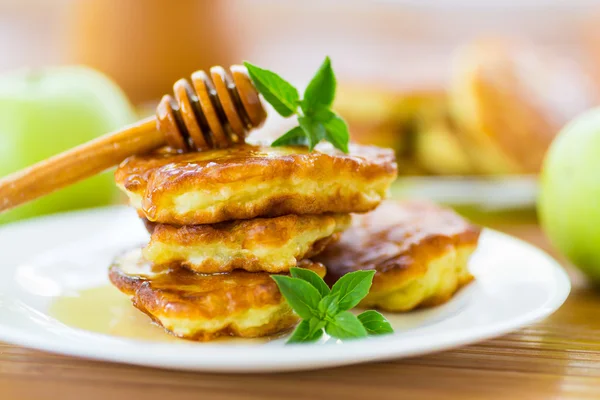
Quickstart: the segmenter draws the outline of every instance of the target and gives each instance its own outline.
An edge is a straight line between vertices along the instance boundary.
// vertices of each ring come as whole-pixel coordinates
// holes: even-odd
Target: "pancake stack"
[[[150,233],[150,242],[142,249],[136,249],[116,259],[109,272],[111,282],[120,290],[130,296],[134,305],[176,336],[198,340],[209,340],[222,335],[253,337],[270,335],[293,327],[299,320],[281,295],[270,274],[288,274],[291,267],[310,268],[322,277],[327,273],[324,265],[311,259],[336,242],[351,223],[350,213],[366,213],[376,208],[384,198],[397,173],[393,151],[370,146],[350,145],[350,154],[344,154],[327,144],[319,145],[313,153],[302,147],[274,147],[246,144],[229,148],[196,153],[180,154],[164,149],[154,154],[129,158],[120,165],[115,174],[117,184],[128,196]]]

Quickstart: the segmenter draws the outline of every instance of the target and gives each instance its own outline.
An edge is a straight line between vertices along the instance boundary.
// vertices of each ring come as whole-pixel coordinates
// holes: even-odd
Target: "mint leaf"
[[[334,284],[331,290],[331,295],[339,295],[339,300],[338,305],[340,310],[348,310],[356,306],[368,293],[371,286],[375,270],[369,271],[356,271],[345,275]]]
[[[307,116],[297,118],[301,127],[305,133],[308,138],[309,150],[312,151],[315,146],[323,139],[325,138],[326,132],[324,126],[319,122]]]
[[[308,147],[308,138],[305,132],[300,126],[296,126],[270,144],[274,147],[281,146],[304,146]]]
[[[273,106],[276,111],[283,117],[288,117],[296,113],[299,100],[299,95],[297,89],[274,72],[256,66],[248,62],[244,62],[252,81],[258,90],[263,96],[266,101]]]
[[[331,66],[331,62],[329,57],[326,57],[324,61],[305,90],[303,99],[301,103],[302,110],[303,110],[306,116],[321,108],[330,108],[334,100],[336,88],[336,79]]]
[[[310,332],[313,333],[317,331],[317,330],[321,330],[325,327],[326,323],[324,320],[314,317],[309,320],[309,322]]]
[[[300,279],[287,276],[277,275],[271,275],[272,279],[274,279],[279,288],[280,291],[294,311],[303,319],[308,320],[313,317],[319,317],[318,309],[318,305],[321,299],[321,296],[317,290],[312,285],[305,281]]]
[[[324,127],[326,132],[324,138],[328,141],[333,144],[333,146],[339,149],[345,153],[349,153],[348,145],[350,138],[348,127],[345,121],[333,111],[326,109],[319,109],[312,114],[312,119],[321,123]]]
[[[315,110],[315,112],[311,114],[311,118],[322,123],[324,123],[332,118],[337,115],[332,110],[328,109],[320,108],[322,109]]]
[[[322,336],[323,332],[322,328],[311,332],[309,321],[303,320],[296,328],[291,336],[286,343],[290,344],[308,342],[313,342],[318,340]]]
[[[324,297],[328,295],[330,291],[329,287],[327,285],[321,277],[313,271],[304,268],[290,267],[290,273],[292,277],[301,279],[309,283],[319,292],[322,297]]]
[[[349,152],[348,145],[350,137],[348,127],[345,121],[338,115],[334,113],[334,116],[328,120],[323,122],[326,131],[325,138],[328,141],[335,147],[347,154]]]
[[[343,311],[335,316],[333,320],[326,325],[325,330],[331,336],[341,339],[359,338],[367,336],[367,332],[360,321],[355,315],[348,311]]]
[[[321,299],[318,305],[318,310],[320,314],[324,317],[333,317],[339,312],[338,301],[339,300],[337,295],[327,295]]]
[[[369,334],[374,335],[394,333],[393,329],[391,325],[383,315],[376,311],[372,310],[368,310],[358,315],[358,318],[362,324]]]

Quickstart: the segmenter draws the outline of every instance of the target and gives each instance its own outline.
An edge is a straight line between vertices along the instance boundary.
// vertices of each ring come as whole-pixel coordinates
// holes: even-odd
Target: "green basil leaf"
[[[299,95],[297,89],[274,72],[256,66],[248,62],[244,62],[250,77],[256,88],[263,96],[266,101],[283,117],[288,117],[296,113],[299,100]]]
[[[348,127],[345,121],[339,115],[328,109],[319,109],[312,115],[312,119],[321,123],[325,129],[325,134],[324,139],[333,144],[333,146],[339,149],[345,153],[348,153],[348,146],[350,138]]]
[[[321,296],[317,290],[307,282],[299,279],[281,275],[271,275],[277,284],[280,291],[291,307],[302,319],[308,320],[313,317],[319,317],[318,309],[318,305],[321,299]]]
[[[309,150],[312,151],[319,142],[325,138],[326,132],[325,128],[322,123],[311,118],[307,116],[303,116],[298,118],[299,123],[302,128],[308,137],[309,146]]]
[[[321,330],[325,327],[326,323],[326,321],[314,317],[309,320],[309,325],[311,334],[317,332],[315,331]]]
[[[280,146],[304,146],[308,147],[308,137],[304,131],[300,126],[296,126],[274,141],[271,146],[275,147]]]
[[[383,315],[376,311],[372,310],[368,310],[358,315],[358,318],[362,324],[369,334],[374,335],[386,334],[393,333],[393,329],[391,325]]]
[[[330,336],[342,339],[359,338],[367,336],[367,332],[357,317],[349,311],[343,311],[335,316],[333,320],[326,325],[325,330]]]
[[[334,99],[336,88],[336,79],[331,64],[330,58],[326,57],[324,61],[308,85],[305,90],[303,99],[301,103],[302,110],[308,115],[320,108],[330,108]]]
[[[335,147],[347,154],[349,151],[348,146],[350,137],[348,127],[345,121],[338,115],[334,113],[334,116],[328,120],[323,122],[326,131],[325,138],[328,141]]]
[[[338,303],[338,295],[327,295],[321,299],[318,305],[318,310],[323,317],[333,317],[338,314],[339,310]]]
[[[322,328],[311,332],[309,321],[303,320],[296,328],[293,333],[288,340],[286,344],[303,343],[308,342],[312,342],[316,341],[322,336],[323,332]]]
[[[330,294],[339,296],[339,300],[338,305],[340,310],[348,310],[354,307],[368,294],[375,273],[374,269],[369,271],[356,271],[342,276],[333,286]]]
[[[329,109],[322,108],[320,109],[315,110],[315,112],[311,114],[311,118],[322,123],[325,123],[337,115],[334,112]]]
[[[321,277],[313,271],[304,268],[290,267],[290,273],[292,277],[301,279],[309,283],[324,297],[328,295],[330,291],[329,287],[327,285]]]

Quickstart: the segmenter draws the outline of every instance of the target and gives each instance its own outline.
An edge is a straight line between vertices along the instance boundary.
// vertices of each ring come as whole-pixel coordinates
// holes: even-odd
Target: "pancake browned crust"
[[[161,224],[151,225],[151,240],[143,251],[144,259],[158,265],[183,265],[199,273],[212,273],[229,272],[235,269],[242,269],[253,272],[262,271],[273,273],[287,272],[301,260],[318,254],[331,242],[339,237],[339,233],[350,225],[351,219],[350,214],[323,214],[319,215],[289,215],[272,218],[259,218],[248,220],[232,221],[209,225],[176,226]]]
[[[252,273],[244,271],[236,271],[225,274],[198,274],[184,268],[168,269],[158,269],[142,261],[140,249],[136,249],[116,259],[109,271],[109,279],[120,291],[130,296],[134,306],[148,315],[157,323],[176,336],[196,340],[210,340],[219,336],[262,337],[292,328],[297,323],[298,318],[281,295],[276,284],[268,273]],[[321,276],[325,275],[324,265],[304,260],[298,266],[309,268]]]
[[[150,221],[176,225],[191,225],[216,223],[224,221],[278,216],[290,214],[306,214],[364,212],[374,209],[386,195],[390,185],[396,177],[397,169],[393,151],[370,146],[350,145],[350,154],[344,154],[325,143],[311,153],[304,147],[277,147],[242,145],[224,149],[184,154],[171,154],[167,152],[146,156],[132,156],[121,164],[115,174],[117,185],[127,193],[133,205]]]
[[[389,311],[407,311],[420,306],[432,306],[446,302],[461,287],[473,279],[467,268],[468,259],[477,246],[480,229],[470,224],[454,212],[426,202],[389,202],[384,203],[373,212],[354,217],[353,226],[342,234],[339,242],[333,244],[313,260],[326,264],[328,272],[327,281],[332,284],[345,274],[357,270],[376,270],[370,293],[361,301],[360,306],[377,308]]]

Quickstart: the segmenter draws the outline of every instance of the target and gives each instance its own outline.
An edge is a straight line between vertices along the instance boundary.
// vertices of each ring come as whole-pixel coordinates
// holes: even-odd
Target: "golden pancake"
[[[339,240],[313,259],[326,265],[328,283],[332,284],[345,274],[358,270],[376,270],[370,293],[361,301],[360,306],[398,312],[407,311],[420,306],[432,306],[446,302],[461,287],[474,279],[467,269],[467,261],[477,245],[480,229],[470,224],[452,211],[424,202],[390,202],[385,202],[373,212],[353,217],[353,226],[343,233]]]
[[[325,143],[318,146],[316,151],[310,152],[304,147],[277,147],[242,145],[231,148],[184,154],[175,154],[164,152],[151,155],[130,157],[121,164],[115,174],[117,185],[127,193],[132,204],[150,221],[176,225],[191,225],[216,223],[224,221],[278,216],[290,214],[306,214],[364,212],[374,209],[386,195],[390,185],[396,177],[396,165],[393,151],[370,146],[351,145],[349,154],[344,154]]]
[[[199,273],[210,273],[229,272],[235,269],[243,269],[249,271],[263,271],[272,273],[287,272],[301,260],[318,254],[344,230],[350,225],[351,219],[350,214],[322,214],[318,215],[289,215],[272,218],[262,218],[225,222],[209,225],[176,226],[161,224],[147,224],[151,232],[151,241],[143,251],[144,259],[158,265],[183,265]]]
[[[276,284],[268,273],[252,273],[244,271],[236,271],[224,274],[198,274],[183,268],[160,268],[154,267],[142,260],[140,248],[117,258],[109,270],[109,279],[122,292],[130,296],[134,305],[175,336],[196,340],[208,340],[221,336],[258,337],[270,335],[293,327],[299,319],[281,295]],[[309,268],[321,276],[325,276],[325,268],[320,264],[304,260],[298,266]]]

